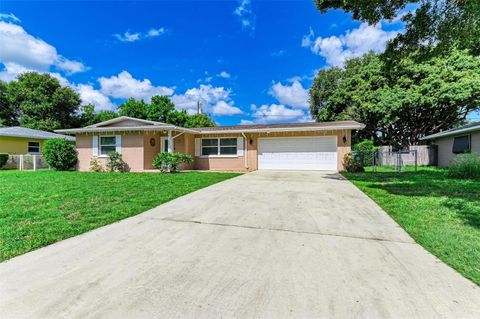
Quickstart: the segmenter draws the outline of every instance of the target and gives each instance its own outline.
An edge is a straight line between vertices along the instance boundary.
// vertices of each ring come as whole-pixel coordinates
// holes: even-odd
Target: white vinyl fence
[[[50,167],[45,160],[42,155],[10,155],[6,164],[2,169],[30,170],[48,169]]]

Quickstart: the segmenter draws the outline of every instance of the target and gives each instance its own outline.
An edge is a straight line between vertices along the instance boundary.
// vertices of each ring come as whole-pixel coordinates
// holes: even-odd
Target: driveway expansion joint
[[[300,231],[288,229],[262,227],[245,225],[231,224],[208,222],[204,222],[196,220],[187,220],[168,218],[161,218],[153,217],[153,219],[164,221],[174,222],[181,223],[190,223],[195,224],[215,226],[228,227],[241,228],[258,230],[275,231],[293,233],[301,234],[316,235],[332,237],[338,237],[354,239],[363,240],[382,242],[389,242],[394,243],[415,245],[415,242],[409,242],[398,240],[392,240],[383,238],[373,237],[369,237],[350,235],[345,235],[330,233],[321,232],[305,231]]]

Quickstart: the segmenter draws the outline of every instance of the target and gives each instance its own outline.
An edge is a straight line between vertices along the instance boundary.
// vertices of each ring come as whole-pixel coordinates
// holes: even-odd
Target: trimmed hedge
[[[45,141],[43,153],[45,159],[50,166],[56,170],[62,171],[71,170],[75,169],[78,159],[74,143],[65,139],[50,139]]]

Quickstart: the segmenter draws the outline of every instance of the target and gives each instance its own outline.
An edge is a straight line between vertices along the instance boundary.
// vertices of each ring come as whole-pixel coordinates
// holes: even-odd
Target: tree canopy
[[[50,131],[60,128],[66,128],[70,127],[74,116],[81,104],[81,100],[78,94],[69,87],[62,87],[57,79],[48,74],[41,74],[33,72],[28,72],[20,75],[17,79],[7,84],[2,84],[1,87],[6,86],[5,94],[6,105],[1,106],[0,116],[5,125],[19,125],[31,128]]]
[[[480,1],[476,0],[375,0],[368,1],[347,0],[313,0],[317,7],[322,13],[330,9],[342,9],[353,14],[354,19],[371,24],[376,24],[382,20],[389,20],[401,18],[405,25],[405,32],[401,33],[388,45],[386,53],[388,58],[397,57],[407,52],[432,53],[437,54],[450,50],[453,46],[462,49],[467,49],[474,55],[480,55]],[[412,6],[407,9],[407,5]],[[411,8],[415,9],[406,11]]]
[[[138,118],[172,124],[177,126],[188,127],[204,127],[215,126],[214,122],[207,114],[196,114],[190,115],[184,110],[176,110],[172,101],[166,96],[153,96],[151,99],[151,103],[147,103],[143,100],[137,100],[133,98],[128,99],[125,103],[120,104],[118,108],[120,115],[128,116]]]
[[[357,138],[361,139],[366,138],[374,140],[379,144],[387,144],[402,146],[418,143],[420,137],[450,128],[465,121],[467,114],[480,108],[480,57],[470,56],[467,51],[453,50],[448,54],[434,57],[419,63],[414,53],[404,57],[390,69],[386,69],[383,61],[379,55],[372,53],[347,61],[343,69],[337,68],[324,69],[319,71],[310,90],[311,115],[319,121],[326,121],[352,119],[364,123],[367,127],[358,133]]]
[[[173,102],[166,96],[153,96],[150,103],[132,98],[119,105],[118,112],[113,110],[103,110],[96,112],[94,105],[83,105],[79,94],[70,87],[61,85],[58,80],[49,74],[42,74],[34,72],[28,72],[18,76],[15,80],[8,83],[0,81],[0,126],[14,126],[19,125],[31,128],[49,131],[61,128],[83,127],[111,119],[121,115],[161,122],[187,127],[198,127],[215,126],[215,122],[206,114],[198,114],[190,115],[184,110],[176,110]]]

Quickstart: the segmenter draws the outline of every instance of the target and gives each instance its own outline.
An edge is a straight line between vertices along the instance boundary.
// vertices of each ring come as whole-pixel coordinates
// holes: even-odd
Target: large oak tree
[[[324,69],[319,71],[310,90],[311,113],[318,121],[326,121],[352,119],[364,123],[367,127],[358,133],[357,139],[369,138],[380,144],[389,144],[397,146],[404,146],[418,143],[420,137],[453,127],[464,122],[469,113],[480,109],[480,58],[469,55],[466,51],[453,50],[448,54],[434,57],[419,63],[414,54],[404,57],[391,68],[386,68],[380,56],[373,53],[347,61],[343,69],[337,68]]]

